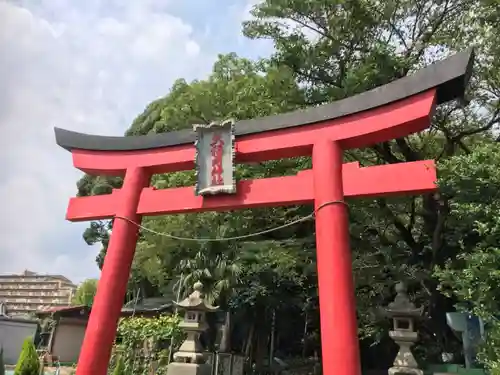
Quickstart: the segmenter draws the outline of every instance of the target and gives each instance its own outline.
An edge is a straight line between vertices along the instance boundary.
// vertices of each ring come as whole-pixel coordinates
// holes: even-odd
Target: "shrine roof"
[[[136,301],[131,301],[124,305],[121,311],[122,314],[133,313],[149,313],[147,312],[155,313],[159,313],[168,312],[172,310],[173,304],[172,299],[163,297],[155,297],[153,298],[146,298],[141,300],[136,303]]]
[[[435,88],[437,92],[437,105],[456,99],[463,98],[471,74],[474,57],[473,48],[456,54],[434,63],[409,75],[360,94],[334,102],[281,114],[246,120],[236,121],[235,126],[235,137],[307,125],[335,119],[380,107]],[[99,151],[122,151],[143,150],[182,145],[195,142],[195,133],[189,129],[178,131],[140,136],[102,136],[79,133],[55,127],[56,143],[67,150],[77,149]]]
[[[36,311],[36,316],[43,316],[55,314],[65,316],[88,316],[90,312],[90,308],[84,305],[79,305],[75,306],[59,306],[42,308]]]

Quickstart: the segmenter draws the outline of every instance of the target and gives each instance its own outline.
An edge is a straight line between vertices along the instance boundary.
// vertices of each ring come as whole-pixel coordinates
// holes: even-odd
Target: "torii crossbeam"
[[[412,75],[375,89],[334,103],[269,117],[240,121],[235,124],[236,146],[235,158],[238,163],[262,161],[301,156],[312,156],[313,168],[291,176],[241,181],[236,184],[236,194],[196,196],[192,187],[159,190],[149,187],[152,174],[188,170],[194,168],[195,152],[195,134],[190,130],[152,135],[128,137],[110,137],[87,135],[55,128],[57,144],[72,152],[74,167],[90,174],[124,176],[123,186],[109,195],[71,198],[67,213],[67,220],[79,221],[120,217],[115,222],[77,368],[77,375],[106,375],[107,368],[138,236],[138,227],[132,223],[140,223],[143,216],[192,212],[230,210],[242,208],[314,203],[316,211],[316,231],[318,278],[320,307],[323,374],[328,375],[361,375],[353,280],[346,205],[340,203],[346,198],[429,193],[436,190],[436,172],[433,160],[360,168],[357,163],[343,164],[343,150],[358,148],[405,136],[428,128],[436,105],[463,97],[473,62],[473,51],[467,51],[455,55],[421,70]]]

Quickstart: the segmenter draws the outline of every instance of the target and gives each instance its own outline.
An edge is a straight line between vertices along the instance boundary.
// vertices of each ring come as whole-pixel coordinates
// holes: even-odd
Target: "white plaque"
[[[200,195],[231,194],[236,193],[236,187],[234,175],[234,146],[235,142],[234,137],[234,120],[228,120],[221,123],[215,122],[208,125],[195,125],[194,130],[196,133],[196,140],[195,144],[196,152],[195,166],[196,170],[196,179],[195,194]]]

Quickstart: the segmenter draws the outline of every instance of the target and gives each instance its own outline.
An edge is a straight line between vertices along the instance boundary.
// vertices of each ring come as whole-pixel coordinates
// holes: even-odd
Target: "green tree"
[[[90,307],[92,306],[97,289],[98,281],[97,279],[87,279],[79,285],[72,301],[73,305],[81,305],[85,306]]]
[[[262,360],[268,355],[268,345],[270,345],[270,335],[273,329],[278,332],[282,340],[289,343],[289,350],[297,349],[297,345],[308,343],[311,350],[318,349],[319,342],[310,340],[307,324],[313,323],[302,320],[303,315],[307,316],[308,310],[317,314],[316,268],[314,248],[302,244],[298,245],[292,241],[268,241],[267,242],[244,243],[241,247],[241,253],[240,260],[242,267],[241,283],[231,301],[239,326],[245,327],[240,349],[249,356],[254,359],[257,364],[262,364]],[[281,318],[275,320],[276,315]],[[319,322],[315,322],[316,328]]]
[[[168,357],[170,353],[161,349],[166,347],[171,342],[174,348],[178,347],[180,341],[185,334],[179,328],[180,319],[177,315],[171,316],[163,315],[155,318],[133,317],[120,319],[117,332],[122,342],[116,346],[114,353],[118,356],[115,367],[122,366],[125,374],[140,374],[148,372],[152,361],[158,361],[161,363]],[[147,356],[139,355],[144,347],[146,343],[153,351]],[[166,366],[162,369],[158,369],[158,374],[164,374],[166,370]],[[122,365],[118,365],[121,360]]]
[[[37,355],[35,346],[31,337],[27,337],[23,343],[22,350],[20,354],[19,358],[14,371],[14,375],[39,375],[40,366],[40,362]]]
[[[500,374],[500,292],[498,288],[500,281],[500,221],[498,214],[500,207],[500,196],[498,186],[500,186],[500,171],[498,167],[500,160],[500,144],[487,144],[474,147],[470,154],[451,158],[444,162],[440,168],[442,176],[440,186],[442,193],[454,202],[450,213],[449,220],[452,228],[448,233],[450,242],[453,241],[456,246],[462,249],[458,259],[448,259],[443,267],[436,267],[436,274],[441,282],[441,290],[446,294],[455,298],[460,308],[473,313],[482,318],[486,324],[487,341],[480,356],[493,374]]]
[[[190,257],[188,256],[179,263],[178,271],[182,276],[177,287],[186,292],[180,294],[185,296],[198,280],[203,283],[205,297],[208,303],[215,304],[227,312],[221,340],[220,350],[224,352],[231,352],[230,328],[231,330],[231,313],[228,303],[240,281],[241,267],[235,258],[234,253],[231,255],[226,246],[221,246],[220,243],[208,242],[210,243],[202,243],[200,250]],[[209,346],[213,348],[216,331],[212,325]]]
[[[118,358],[117,362],[113,371],[113,375],[125,375],[125,367],[124,362],[121,355]]]

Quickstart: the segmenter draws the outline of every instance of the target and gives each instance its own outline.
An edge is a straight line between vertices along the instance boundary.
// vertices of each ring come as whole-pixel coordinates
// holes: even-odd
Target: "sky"
[[[87,223],[71,223],[64,220],[68,199],[76,194],[76,182],[82,173],[72,167],[71,154],[55,145],[53,126],[91,134],[122,135],[137,115],[154,99],[165,95],[176,78],[192,79],[206,77],[218,53],[236,52],[241,56],[253,58],[270,54],[273,48],[268,41],[251,41],[241,35],[241,24],[256,0],[25,0],[0,0],[0,206],[3,212],[0,218],[0,273],[20,273],[26,269],[41,273],[62,274],[77,283],[100,275],[94,259],[100,247],[86,245],[81,236]]]

